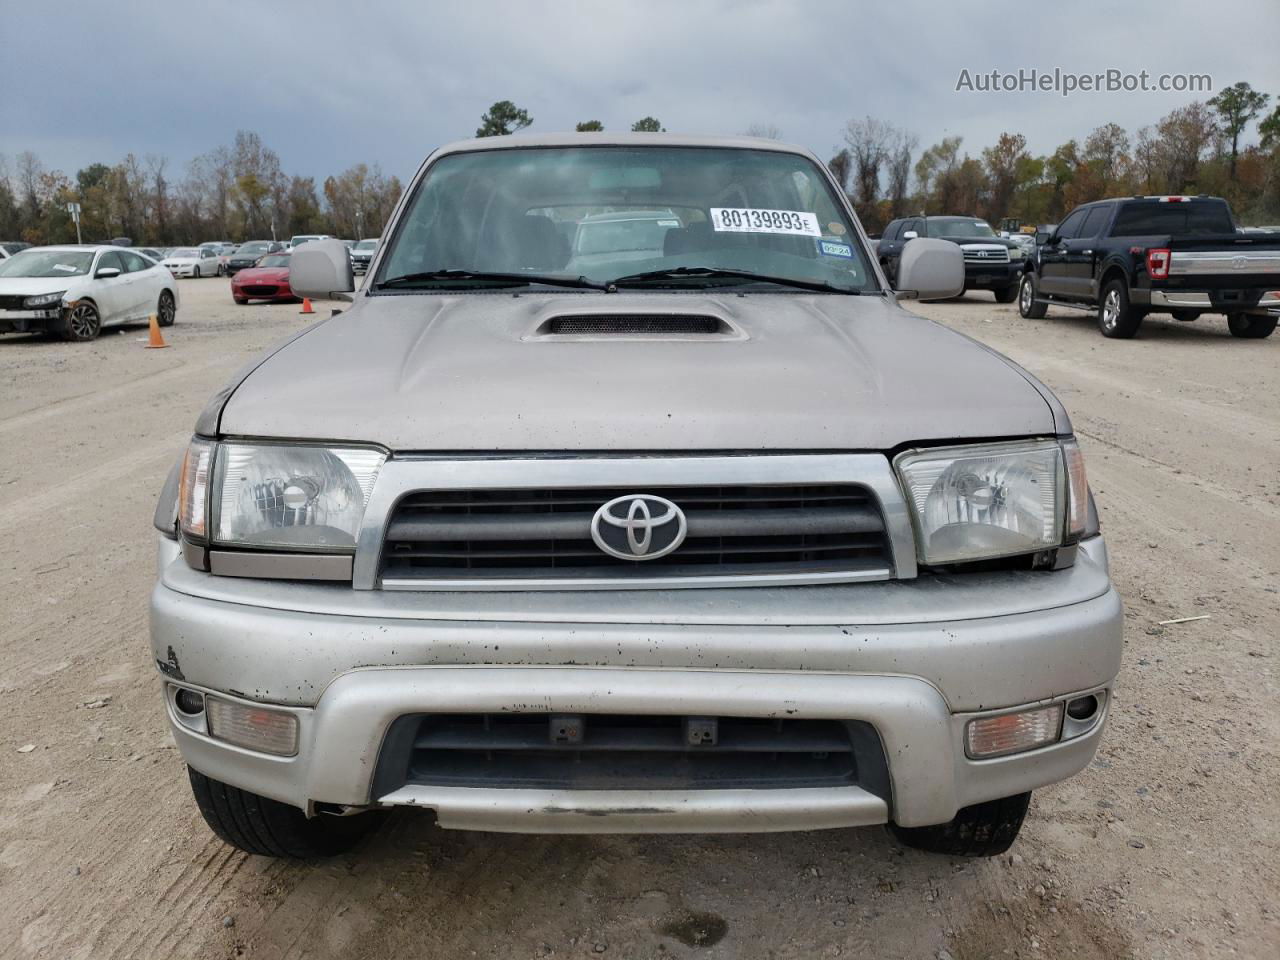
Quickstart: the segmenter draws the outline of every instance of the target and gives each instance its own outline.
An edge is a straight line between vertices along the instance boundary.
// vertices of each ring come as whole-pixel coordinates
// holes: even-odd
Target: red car
[[[232,294],[236,304],[245,305],[251,300],[263,300],[296,302],[298,298],[294,296],[289,283],[289,254],[285,253],[267,254],[259,259],[253,267],[238,271],[231,279]]]

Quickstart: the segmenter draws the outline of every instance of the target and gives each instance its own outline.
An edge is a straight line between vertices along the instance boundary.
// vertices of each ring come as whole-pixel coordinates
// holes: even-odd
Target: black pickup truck
[[[1017,294],[1025,252],[1024,247],[1014,241],[999,237],[986,221],[970,216],[915,216],[892,221],[887,225],[876,246],[877,255],[889,281],[896,286],[897,265],[906,244],[916,237],[936,238],[954,242],[962,248],[965,271],[964,292],[974,289],[990,289],[999,303],[1012,303]]]
[[[1066,216],[1050,234],[1037,234],[1036,249],[1025,265],[1018,294],[1019,312],[1025,318],[1042,318],[1050,304],[1096,312],[1100,332],[1111,338],[1132,338],[1149,312],[1168,312],[1179,321],[1191,321],[1206,313],[1226,314],[1231,335],[1252,340],[1267,337],[1275,330],[1280,313],[1280,234],[1239,232],[1227,202],[1214,197],[1163,196],[1109,199],[1082,205]]]

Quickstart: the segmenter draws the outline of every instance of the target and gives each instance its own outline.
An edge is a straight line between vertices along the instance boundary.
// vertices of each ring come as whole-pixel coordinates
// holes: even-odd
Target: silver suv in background
[[[366,274],[379,243],[379,238],[368,238],[359,240],[350,251],[350,258],[353,271],[357,274]]]
[[[536,832],[742,832],[889,825],[903,843],[951,855],[993,855],[1013,843],[1033,792],[1088,765],[1100,741],[1120,660],[1122,614],[1072,426],[1060,402],[1030,374],[990,349],[903,309],[900,299],[953,297],[965,282],[960,246],[920,237],[903,250],[891,291],[842,192],[810,152],[768,140],[596,134],[468,140],[434,152],[394,211],[368,282],[357,292],[343,244],[319,240],[294,248],[291,281],[295,293],[347,304],[248,366],[211,399],[158,504],[159,579],[151,598],[151,639],[166,711],[201,811],[218,836],[250,853],[307,857],[350,847],[389,806],[422,807],[444,828]],[[623,223],[633,210],[643,243],[574,244],[583,224]]]

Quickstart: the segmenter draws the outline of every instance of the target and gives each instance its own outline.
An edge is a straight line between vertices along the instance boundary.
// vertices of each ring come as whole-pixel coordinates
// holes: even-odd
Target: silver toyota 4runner
[[[362,290],[356,291],[341,242],[318,240],[294,249],[291,284],[298,294],[344,303],[239,373],[208,405],[158,504],[159,580],[152,597],[151,636],[169,718],[203,816],[226,842],[261,855],[313,856],[348,848],[387,806],[421,806],[444,828],[533,832],[774,832],[884,824],[905,844],[954,855],[994,855],[1014,841],[1033,789],[1070,777],[1088,764],[1100,740],[1121,653],[1121,610],[1070,422],[1052,393],[1007,358],[900,307],[898,299],[951,297],[964,284],[960,248],[941,240],[913,240],[890,291],[851,209],[825,168],[806,150],[759,140],[595,134],[482,139],[441,148],[428,159],[395,210]],[[590,245],[574,242],[584,221],[596,224]]]

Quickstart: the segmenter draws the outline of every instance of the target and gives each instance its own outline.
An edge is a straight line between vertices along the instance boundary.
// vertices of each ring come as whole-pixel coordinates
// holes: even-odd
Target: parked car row
[[[965,290],[990,289],[999,303],[1018,301],[1023,318],[1044,318],[1050,305],[1096,313],[1099,329],[1107,338],[1131,338],[1149,313],[1166,311],[1178,321],[1190,322],[1206,314],[1225,314],[1232,336],[1260,340],[1273,334],[1280,317],[1280,237],[1275,227],[1239,227],[1225,199],[1203,196],[1140,196],[1092,201],[1073,210],[1058,224],[1041,224],[1033,234],[1010,230],[998,235],[985,221],[973,217],[923,216],[893,220],[872,246],[888,281],[896,286],[899,261],[912,241],[921,237],[946,239],[961,246],[965,268]]]

